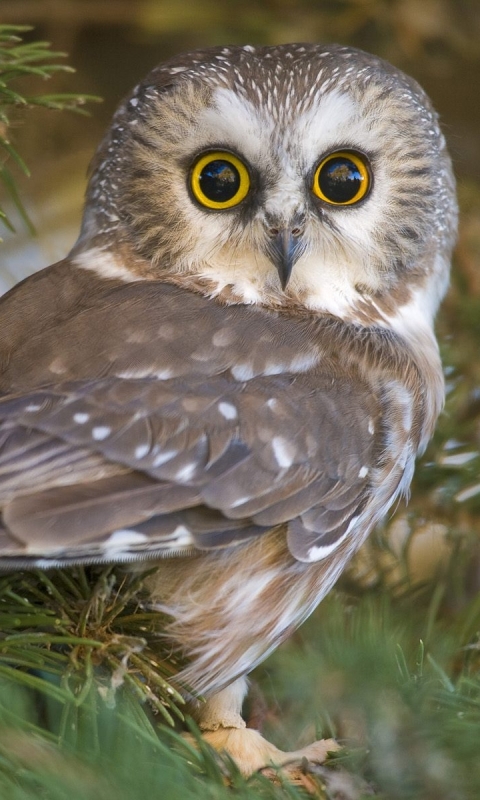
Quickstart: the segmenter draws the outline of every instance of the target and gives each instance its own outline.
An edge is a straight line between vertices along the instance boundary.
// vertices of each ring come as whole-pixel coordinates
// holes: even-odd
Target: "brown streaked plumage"
[[[301,755],[322,760],[330,743],[317,743],[299,753],[285,755],[243,725],[241,710],[248,672],[300,624],[326,594],[375,524],[410,485],[416,455],[428,442],[443,401],[443,380],[432,320],[446,287],[456,224],[454,185],[445,144],[429,101],[415,82],[376,57],[342,46],[286,45],[273,48],[221,48],[179,56],[150,73],[120,107],[93,163],[81,236],[67,259],[29,278],[0,300],[0,504],[0,567],[11,568],[156,559],[151,601],[172,617],[167,633],[190,661],[177,681],[207,695],[207,702],[196,710],[200,725],[215,746],[228,748],[245,772]],[[196,163],[209,162],[195,186]],[[247,190],[235,201],[242,179]]]

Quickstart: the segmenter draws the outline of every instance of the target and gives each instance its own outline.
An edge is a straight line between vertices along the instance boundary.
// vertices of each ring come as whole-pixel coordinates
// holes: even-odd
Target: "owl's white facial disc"
[[[358,284],[374,293],[380,289],[385,276],[381,265],[383,254],[373,235],[381,220],[381,212],[388,187],[382,186],[382,175],[378,174],[376,192],[357,208],[320,208],[315,206],[311,188],[314,170],[323,155],[345,149],[374,152],[369,120],[362,117],[354,100],[336,89],[317,98],[308,109],[283,116],[282,127],[268,108],[256,108],[251,101],[229,89],[220,88],[213,93],[212,103],[199,118],[199,132],[204,133],[205,143],[214,136],[228,148],[242,156],[251,169],[260,174],[267,172],[261,198],[249,220],[242,226],[221,217],[205,214],[202,228],[210,244],[222,243],[203,264],[203,274],[223,287],[227,282],[241,299],[248,301],[253,297],[262,302],[279,301],[281,289],[276,269],[266,254],[268,221],[274,219],[279,226],[288,226],[293,219],[305,217],[305,228],[302,236],[303,252],[294,265],[286,293],[289,298],[297,298],[307,306],[337,313],[350,306],[358,297]],[[187,210],[193,222],[198,216],[198,209]]]

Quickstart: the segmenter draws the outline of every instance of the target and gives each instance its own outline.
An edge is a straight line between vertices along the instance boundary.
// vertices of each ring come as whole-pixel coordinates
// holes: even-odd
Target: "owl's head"
[[[192,282],[232,302],[252,302],[325,311],[342,317],[374,321],[416,297],[429,324],[446,287],[450,254],[455,235],[456,209],[451,167],[435,112],[417,83],[380,59],[349,47],[304,45],[257,48],[247,47],[216,48],[177,57],[152,71],[120,107],[94,162],[82,235],[74,252],[81,262],[83,250],[107,246],[113,260],[105,270],[115,273],[115,250],[132,254],[127,265],[117,254],[119,273],[136,278],[169,277]]]

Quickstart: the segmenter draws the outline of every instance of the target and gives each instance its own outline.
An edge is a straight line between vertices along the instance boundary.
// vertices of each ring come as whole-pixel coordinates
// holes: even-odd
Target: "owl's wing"
[[[350,532],[371,494],[370,476],[379,459],[379,404],[368,387],[321,361],[318,345],[312,346],[312,327],[240,306],[227,309],[194,294],[162,283],[113,286],[101,302],[67,316],[17,346],[16,360],[29,368],[14,374],[12,363],[3,372],[12,389],[0,402],[0,496],[3,506],[3,528],[0,532],[0,557],[6,565],[26,560],[44,565],[81,561],[124,560],[171,553],[230,546],[287,522],[290,552],[300,560],[316,560],[329,552]]]
[[[258,378],[240,384],[220,375],[209,381],[110,378],[75,384],[61,384],[1,401],[0,491],[5,499],[3,514],[5,532],[37,556],[57,558],[116,557],[126,552],[141,554],[192,546],[202,548],[223,547],[259,534],[280,523],[289,522],[289,542],[294,555],[305,559],[310,548],[331,546],[341,538],[368,499],[368,474],[374,463],[375,450],[364,399],[348,385],[330,387],[324,378],[316,390],[299,379],[292,383],[287,376],[269,380]]]

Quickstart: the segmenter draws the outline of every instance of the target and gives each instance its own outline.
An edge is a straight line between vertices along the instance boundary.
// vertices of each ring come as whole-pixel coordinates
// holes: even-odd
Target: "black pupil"
[[[320,170],[318,177],[319,186],[324,196],[329,200],[335,203],[346,203],[353,200],[359,192],[363,183],[364,178],[359,169],[353,161],[343,156],[339,156],[329,159]]]
[[[209,200],[220,203],[226,202],[234,198],[240,187],[240,174],[234,165],[229,161],[217,159],[219,160],[213,160],[204,167],[201,172],[199,178],[200,186],[203,193]]]

